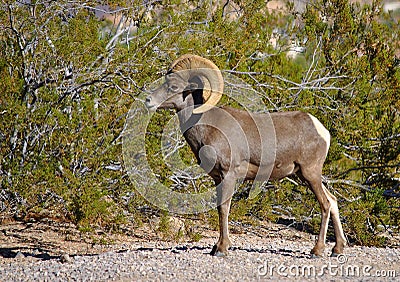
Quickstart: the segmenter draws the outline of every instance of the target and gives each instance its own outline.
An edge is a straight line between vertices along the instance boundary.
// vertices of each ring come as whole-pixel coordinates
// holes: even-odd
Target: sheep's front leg
[[[234,190],[235,178],[225,178],[224,181],[217,186],[217,200],[219,220],[219,224],[220,234],[218,242],[214,246],[211,252],[212,255],[218,256],[222,257],[227,255],[228,249],[231,245],[229,238],[228,222],[228,218],[230,209],[231,200]]]

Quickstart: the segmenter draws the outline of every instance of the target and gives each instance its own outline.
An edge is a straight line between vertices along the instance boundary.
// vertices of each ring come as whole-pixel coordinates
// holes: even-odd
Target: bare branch
[[[360,183],[351,180],[337,179],[325,179],[325,182],[329,184],[335,184],[340,183],[338,184],[343,184],[354,187],[361,189],[368,192],[372,191],[371,187],[370,187],[366,185],[358,184]]]

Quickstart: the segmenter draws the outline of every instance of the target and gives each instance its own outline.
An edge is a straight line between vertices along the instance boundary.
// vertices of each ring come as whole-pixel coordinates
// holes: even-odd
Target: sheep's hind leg
[[[327,190],[323,188],[321,177],[321,173],[315,172],[315,168],[306,169],[302,168],[301,173],[302,177],[308,182],[320,205],[321,211],[321,222],[320,231],[317,242],[311,251],[312,255],[317,257],[322,256],[324,250],[328,226],[331,210],[331,200],[327,194]]]
[[[336,242],[336,243],[332,251],[331,257],[332,256],[336,256],[343,253],[343,250],[346,243],[346,241],[343,230],[340,220],[339,215],[339,211],[337,203],[337,200],[335,196],[329,192],[329,191],[323,184],[323,188],[327,195],[328,195],[328,199],[331,205],[331,215],[333,223]]]

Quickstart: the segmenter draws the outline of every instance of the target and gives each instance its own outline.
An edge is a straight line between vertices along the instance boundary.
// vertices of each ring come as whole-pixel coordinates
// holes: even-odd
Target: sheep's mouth
[[[158,108],[157,107],[156,105],[152,105],[146,102],[145,104],[146,108],[150,111],[154,111]]]

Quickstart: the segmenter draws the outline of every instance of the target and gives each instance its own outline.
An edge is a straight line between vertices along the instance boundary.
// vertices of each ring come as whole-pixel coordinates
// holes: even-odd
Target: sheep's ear
[[[188,86],[187,86],[183,92],[183,99],[185,100],[187,96],[192,95],[196,93],[198,93],[198,91],[200,87],[198,83],[194,82],[189,82]],[[193,98],[196,100],[196,97]],[[201,93],[200,96],[202,95]]]
[[[199,89],[199,87],[198,83],[194,82],[189,82],[189,84],[187,88],[187,90],[191,90],[191,91]]]

